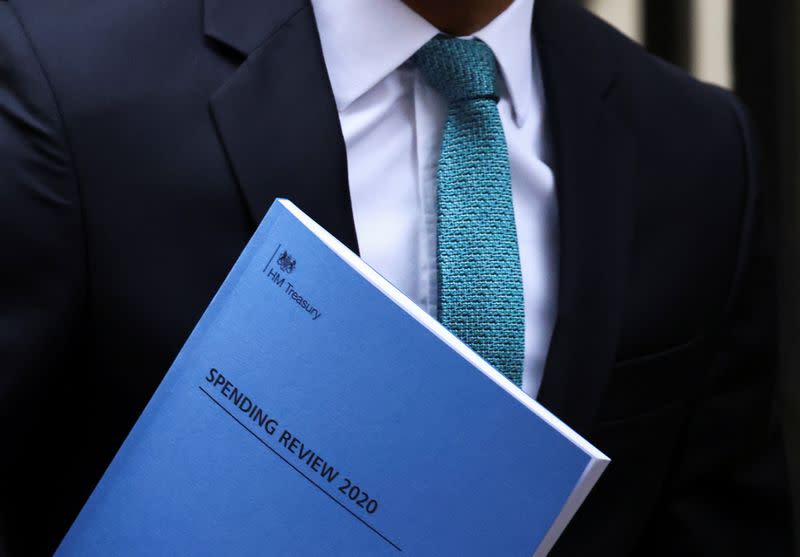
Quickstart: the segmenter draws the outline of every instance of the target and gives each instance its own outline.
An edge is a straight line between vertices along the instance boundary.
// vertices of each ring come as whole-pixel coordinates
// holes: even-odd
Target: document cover
[[[526,556],[546,554],[605,467],[607,458],[511,383],[290,202],[277,199],[244,250],[59,547],[57,556],[390,556]]]

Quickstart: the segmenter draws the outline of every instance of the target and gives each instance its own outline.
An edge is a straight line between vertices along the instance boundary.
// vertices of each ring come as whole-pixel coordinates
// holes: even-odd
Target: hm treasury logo
[[[289,254],[285,249],[278,258],[277,263],[281,270],[290,275],[294,270],[296,266],[296,259]]]
[[[296,258],[291,255],[287,250],[278,245],[262,272],[267,275],[267,278],[314,321],[318,320],[322,315],[320,309],[305,295],[298,291],[297,283],[292,283],[289,276],[295,271],[297,264]],[[273,260],[277,268],[273,267]],[[275,257],[280,252],[276,261]]]

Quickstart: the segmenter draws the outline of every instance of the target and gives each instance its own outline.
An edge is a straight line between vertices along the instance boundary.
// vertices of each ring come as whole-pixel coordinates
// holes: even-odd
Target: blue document
[[[609,460],[511,383],[287,200],[277,200],[234,266],[57,551],[58,556],[328,556],[477,555],[529,556],[546,554]]]

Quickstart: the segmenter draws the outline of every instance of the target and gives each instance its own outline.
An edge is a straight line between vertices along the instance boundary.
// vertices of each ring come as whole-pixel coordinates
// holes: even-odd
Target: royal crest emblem
[[[288,274],[293,272],[296,266],[296,261],[285,249],[279,257],[277,262],[282,271]]]

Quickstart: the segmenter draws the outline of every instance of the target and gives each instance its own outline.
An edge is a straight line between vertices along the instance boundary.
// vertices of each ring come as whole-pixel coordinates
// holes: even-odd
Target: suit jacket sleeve
[[[27,549],[21,547],[20,526],[46,522],[36,518],[50,503],[35,498],[26,487],[14,482],[19,470],[39,470],[43,474],[69,474],[58,466],[58,452],[49,441],[59,434],[53,423],[43,430],[36,419],[51,397],[58,396],[59,384],[76,379],[58,376],[65,360],[72,357],[80,332],[85,300],[85,249],[77,181],[54,95],[22,26],[8,3],[0,0],[0,262],[0,352],[2,359],[0,370],[0,430],[2,434],[2,457],[0,461],[0,555],[35,554],[35,538],[29,539]]]
[[[731,160],[741,165],[747,191],[738,265],[730,295],[727,314],[719,326],[714,341],[718,346],[710,378],[685,425],[685,437],[657,519],[653,525],[655,535],[648,547],[659,555],[756,555],[787,556],[792,554],[790,510],[784,453],[776,405],[777,359],[777,326],[773,245],[765,212],[764,193],[757,175],[752,136],[747,116],[737,100],[730,96],[735,132],[741,138],[741,152],[733,154]]]

